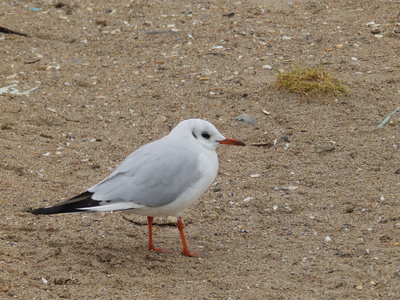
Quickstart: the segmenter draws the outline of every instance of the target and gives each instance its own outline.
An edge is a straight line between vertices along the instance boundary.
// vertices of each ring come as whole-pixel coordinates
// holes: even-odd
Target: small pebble
[[[254,116],[250,114],[242,114],[235,118],[235,120],[241,121],[247,124],[249,124],[253,125],[257,123],[257,122]]]
[[[378,28],[373,28],[371,31],[372,34],[377,34],[381,33],[381,30]]]
[[[327,236],[325,238],[325,242],[331,242],[332,241],[331,237]]]
[[[95,20],[95,22],[97,25],[106,26],[107,26],[107,22],[105,18],[99,18]]]
[[[167,122],[167,118],[164,116],[162,116],[156,119],[152,122],[152,126],[157,126],[165,122],[166,120]]]
[[[110,32],[113,36],[114,35],[121,34],[121,30],[120,29],[116,29]]]
[[[266,115],[271,115],[269,114],[271,113],[266,110],[262,109],[262,112]],[[400,170],[400,169],[399,168],[399,170]]]
[[[85,61],[83,59],[79,58],[73,58],[73,62],[77,64],[81,64]]]
[[[243,200],[244,202],[248,202],[254,198],[252,197],[248,197]]]
[[[283,190],[287,190],[292,191],[297,189],[299,187],[297,186],[286,186],[288,187],[284,187],[280,188]]]
[[[51,112],[56,113],[58,112],[55,110],[55,109],[47,107],[46,109]]]
[[[330,152],[334,150],[335,148],[332,146],[331,146],[315,145],[315,150],[316,148],[317,152]]]
[[[268,65],[264,65],[263,68],[268,70],[272,70],[272,66]]]
[[[271,252],[266,255],[268,259],[272,259],[274,260],[279,258],[283,255],[281,253],[277,252]]]
[[[250,177],[253,178],[257,178],[262,176],[259,174],[251,174]]]

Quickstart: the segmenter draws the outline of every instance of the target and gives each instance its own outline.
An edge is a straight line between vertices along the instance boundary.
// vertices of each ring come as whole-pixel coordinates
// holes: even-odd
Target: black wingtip
[[[35,215],[44,214],[57,214],[66,213],[89,212],[78,208],[94,207],[99,205],[99,201],[94,200],[90,197],[94,194],[87,191],[85,192],[65,201],[50,207],[44,207],[35,209],[30,212]]]

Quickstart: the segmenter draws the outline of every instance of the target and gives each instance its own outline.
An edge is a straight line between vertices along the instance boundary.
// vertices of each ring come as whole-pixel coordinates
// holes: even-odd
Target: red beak
[[[220,144],[224,144],[240,146],[245,146],[245,145],[242,141],[235,139],[229,138],[224,139],[226,140],[218,141]]]

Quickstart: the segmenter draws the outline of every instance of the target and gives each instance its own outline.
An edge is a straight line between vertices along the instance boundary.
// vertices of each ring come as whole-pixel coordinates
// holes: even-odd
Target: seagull
[[[153,217],[165,217],[172,216],[177,217],[177,226],[179,230],[183,246],[182,254],[191,257],[202,257],[201,253],[189,251],[184,235],[181,215],[184,210],[196,201],[211,184],[217,175],[218,166],[217,147],[221,144],[245,146],[243,142],[239,140],[225,137],[209,122],[201,119],[189,119],[181,122],[166,136],[139,148],[128,156],[108,177],[91,187],[86,191],[70,199],[49,207],[37,208],[31,212],[36,215],[47,214],[98,212],[128,210],[138,215],[147,216],[149,235],[148,248],[157,252],[164,253],[169,251],[154,246],[152,232]]]

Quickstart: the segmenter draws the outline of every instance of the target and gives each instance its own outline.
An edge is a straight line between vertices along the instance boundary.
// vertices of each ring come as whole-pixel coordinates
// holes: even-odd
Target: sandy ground
[[[224,1],[220,0],[200,1],[66,1],[56,7],[57,1],[6,1],[0,2],[0,26],[29,36],[0,33],[0,88],[9,87],[0,97],[0,191],[0,298],[5,299],[337,299],[400,299],[400,159],[400,111],[382,127],[377,127],[399,104],[400,76],[399,72],[400,6],[397,1]],[[155,240],[158,246],[171,249],[171,254],[148,252],[146,218],[119,212],[52,216],[35,216],[18,210],[25,207],[41,207],[74,196],[105,177],[133,150],[165,135],[180,121],[189,118],[209,119],[225,136],[242,139],[248,147],[219,147],[220,168],[214,185],[184,215],[189,249],[206,253],[207,258],[190,258],[180,255],[181,243],[176,226],[163,219],[156,219]],[[335,97],[303,97],[273,88],[278,69],[289,71],[292,61],[313,67],[323,62],[328,70],[343,80],[349,88],[348,94]],[[243,113],[251,114],[258,120],[255,126],[234,120]]]

